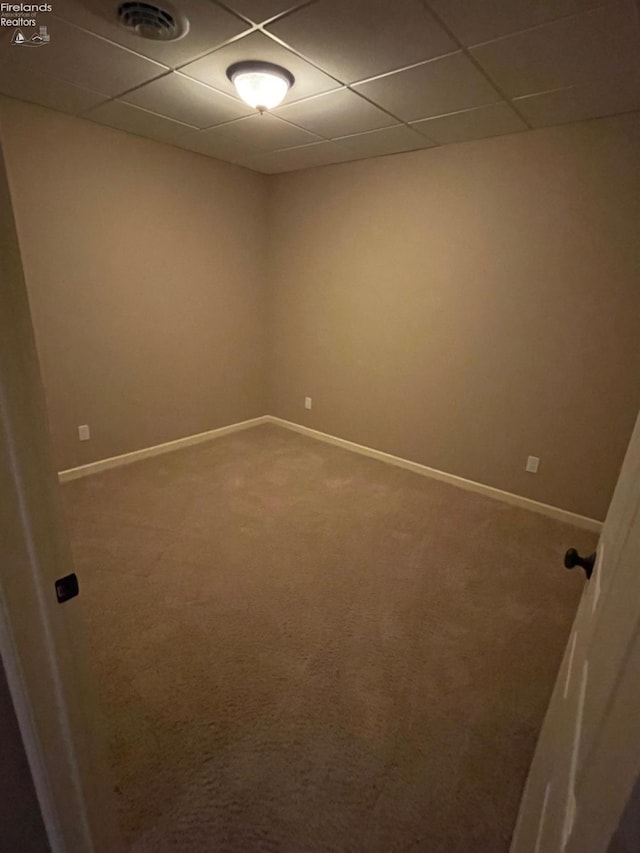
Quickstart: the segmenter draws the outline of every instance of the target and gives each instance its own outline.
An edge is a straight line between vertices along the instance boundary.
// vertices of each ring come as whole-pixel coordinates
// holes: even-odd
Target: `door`
[[[102,750],[100,717],[84,661],[80,598],[58,604],[55,580],[72,572],[71,560],[60,511],[57,479],[50,456],[44,401],[17,236],[2,154],[0,149],[0,443],[0,654],[49,843],[54,853],[83,853],[118,850],[111,831],[110,802]]]
[[[585,588],[535,752],[524,793],[510,853],[606,853],[640,773],[640,421],[638,417],[600,539],[593,573]]]

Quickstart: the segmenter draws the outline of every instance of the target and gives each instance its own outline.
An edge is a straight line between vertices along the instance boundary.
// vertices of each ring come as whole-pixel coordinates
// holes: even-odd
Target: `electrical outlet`
[[[305,397],[305,399],[304,403],[305,409],[310,410],[312,409],[312,398],[310,397]]]
[[[90,430],[89,425],[79,425],[78,428],[79,441],[86,441],[90,439]]]
[[[539,465],[540,459],[534,456],[528,456],[525,470],[530,473],[537,473]]]

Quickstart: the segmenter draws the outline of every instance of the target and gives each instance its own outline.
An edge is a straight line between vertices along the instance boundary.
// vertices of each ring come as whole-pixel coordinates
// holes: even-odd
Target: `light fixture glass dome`
[[[255,61],[247,61],[234,64],[227,71],[227,76],[233,83],[239,96],[245,103],[261,112],[272,109],[281,103],[294,82],[293,75],[284,68],[270,63]]]

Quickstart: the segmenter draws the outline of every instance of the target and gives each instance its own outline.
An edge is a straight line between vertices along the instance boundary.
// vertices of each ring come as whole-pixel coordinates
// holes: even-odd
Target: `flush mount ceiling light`
[[[275,64],[259,61],[243,61],[231,65],[227,70],[227,76],[234,85],[239,96],[245,103],[261,112],[272,109],[280,104],[295,81],[293,75],[285,69]]]

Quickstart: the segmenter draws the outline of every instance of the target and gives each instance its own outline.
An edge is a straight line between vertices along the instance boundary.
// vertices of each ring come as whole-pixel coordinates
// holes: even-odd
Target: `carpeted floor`
[[[105,707],[125,848],[131,851],[354,853],[498,853],[507,852],[523,783],[583,583],[582,576],[562,569],[563,551],[571,545],[588,552],[595,546],[594,534],[318,442],[274,426],[263,426],[64,485],[63,490],[93,657]]]

